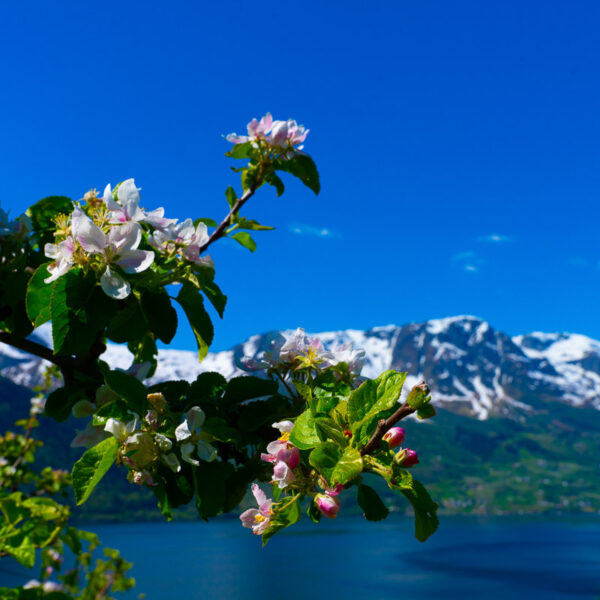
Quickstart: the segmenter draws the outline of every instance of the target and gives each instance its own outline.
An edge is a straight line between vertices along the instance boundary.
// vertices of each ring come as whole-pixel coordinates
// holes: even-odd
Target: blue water
[[[137,580],[136,591],[125,596],[129,600],[144,592],[148,600],[190,599],[215,600],[326,599],[331,600],[452,599],[555,600],[600,599],[600,519],[542,520],[503,518],[485,520],[444,518],[439,531],[423,545],[412,538],[412,522],[395,514],[382,523],[368,523],[359,519],[341,519],[316,526],[307,521],[272,539],[264,550],[260,548],[260,540],[233,520],[204,523],[163,523],[91,526],[105,544],[119,549],[126,558],[135,562],[133,573]],[[15,578],[2,570],[5,564],[0,564],[0,580]],[[12,585],[22,584],[21,580],[5,582]]]

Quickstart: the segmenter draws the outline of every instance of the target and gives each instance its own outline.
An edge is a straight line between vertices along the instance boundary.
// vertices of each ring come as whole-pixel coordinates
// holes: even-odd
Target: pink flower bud
[[[317,494],[315,497],[315,501],[320,512],[326,517],[331,519],[336,518],[340,508],[340,500],[336,497],[332,497],[326,494]]]
[[[384,435],[382,439],[388,442],[390,448],[395,448],[401,445],[405,438],[405,430],[401,427],[391,427]]]
[[[404,450],[405,454],[400,464],[405,467],[409,467],[419,463],[418,453],[411,449]]]
[[[282,461],[286,463],[290,469],[295,469],[299,465],[300,461],[300,453],[298,448],[292,446],[292,447],[285,449],[280,450],[277,455],[277,460]]]

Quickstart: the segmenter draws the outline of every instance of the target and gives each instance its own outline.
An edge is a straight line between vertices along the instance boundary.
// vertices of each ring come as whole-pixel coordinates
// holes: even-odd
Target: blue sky
[[[0,98],[2,120],[0,202],[15,215],[41,197],[59,193],[79,199],[86,190],[135,176],[146,209],[165,205],[169,217],[223,217],[225,187],[239,184],[222,154],[229,148],[222,134],[243,131],[248,120],[269,111],[277,118],[294,118],[311,129],[305,147],[319,165],[323,192],[317,197],[291,180],[282,199],[266,189],[250,202],[244,214],[278,229],[257,235],[258,249],[253,255],[231,241],[213,247],[218,282],[230,298],[224,321],[216,323],[215,349],[227,348],[255,332],[300,326],[313,331],[404,323],[457,314],[477,314],[511,335],[534,330],[581,332],[600,339],[600,249],[598,245],[600,167],[600,4],[592,2],[407,2],[200,3],[172,2],[58,2],[2,3],[0,8],[3,93]],[[178,347],[192,347],[191,333],[182,330],[175,342]]]

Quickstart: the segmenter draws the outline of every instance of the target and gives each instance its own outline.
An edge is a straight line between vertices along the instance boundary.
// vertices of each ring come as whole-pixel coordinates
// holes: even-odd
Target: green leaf
[[[233,208],[237,200],[237,196],[235,190],[230,186],[226,189],[225,194],[228,204],[230,208]]]
[[[262,225],[255,220],[249,219],[242,217],[238,217],[235,223],[237,229],[242,229],[254,231],[261,231],[274,230],[274,227]]]
[[[290,436],[290,442],[301,450],[305,450],[313,448],[322,442],[318,434],[316,428],[315,420],[310,410],[305,410],[296,420]]]
[[[273,395],[277,393],[278,385],[276,381],[262,379],[257,377],[249,376],[233,377],[228,383],[226,392],[221,402],[228,406],[241,403],[248,400]]]
[[[96,340],[98,333],[107,325],[109,320],[117,311],[119,306],[118,302],[108,297],[96,283],[95,274],[91,271],[85,274],[79,269],[73,269],[58,279],[53,286],[50,304],[50,313],[52,321],[52,331],[55,354],[64,355],[74,354],[79,355],[85,354]]]
[[[348,446],[344,450],[335,467],[331,476],[331,485],[341,484],[344,485],[350,482],[362,472],[363,468],[363,461],[359,451],[352,447]]]
[[[321,443],[313,449],[309,456],[309,462],[327,481],[330,486],[333,485],[333,481],[332,477],[335,469],[341,457],[341,450],[338,445],[333,442],[328,441]]]
[[[29,281],[27,288],[26,303],[26,307],[27,313],[35,328],[50,320],[50,301],[52,288],[52,284],[45,284],[43,280],[51,276],[46,267],[52,263],[48,262],[38,267]]]
[[[278,197],[282,196],[285,190],[283,182],[275,172],[266,177],[266,181],[275,188]]]
[[[394,480],[394,483],[390,483],[390,487],[399,491],[408,499],[413,508],[415,516],[415,536],[418,541],[424,542],[437,530],[439,523],[437,515],[438,505],[431,498],[425,487],[406,472],[404,472],[401,482]]]
[[[220,399],[227,385],[227,380],[220,373],[212,372],[205,372],[198,375],[196,379],[191,385],[188,394],[188,401],[196,404],[200,402],[214,402]]]
[[[235,470],[232,464],[225,462],[208,462],[200,460],[200,465],[192,470],[196,500],[196,507],[201,518],[206,519],[216,516],[222,512],[228,496],[228,484],[230,479],[234,474]]]
[[[223,314],[226,306],[227,298],[222,292],[217,284],[212,281],[202,281],[201,287],[206,296],[221,318],[223,318]]]
[[[228,152],[224,155],[236,159],[240,159],[249,158],[251,154],[252,148],[252,142],[246,142],[244,143],[234,144],[233,148]]]
[[[434,406],[430,403],[426,403],[417,410],[417,415],[419,419],[427,419],[436,416],[436,410]]]
[[[218,225],[216,221],[212,219],[208,218],[198,218],[193,221],[195,229],[199,223],[203,223],[208,227],[215,227],[215,229]]]
[[[277,510],[271,519],[270,526],[262,536],[263,547],[265,546],[269,539],[279,531],[298,522],[301,516],[300,506],[298,500],[297,500],[281,510]],[[287,498],[281,498],[281,503],[290,502]]]
[[[133,376],[118,370],[107,371],[104,376],[105,382],[111,391],[124,400],[131,410],[140,416],[144,416],[147,409],[147,391],[145,386],[138,379]]]
[[[253,432],[266,425],[270,425],[274,422],[289,417],[290,411],[290,406],[288,401],[284,398],[280,396],[273,396],[266,400],[258,400],[242,405],[237,423],[238,429],[242,431]]]
[[[43,248],[46,243],[54,243],[54,233],[56,229],[55,218],[61,214],[70,214],[73,210],[73,203],[71,199],[63,196],[50,196],[39,201],[28,209],[26,214],[30,217],[32,224],[32,228],[37,238],[40,248]]]
[[[208,349],[213,340],[214,330],[211,320],[204,307],[202,295],[190,284],[184,283],[176,299],[182,307],[187,317],[195,336],[198,348],[199,360],[202,361],[208,353]]]
[[[358,450],[351,447],[347,447],[343,450],[334,442],[327,441],[320,444],[312,451],[309,457],[309,462],[320,474],[324,476],[330,486],[334,486],[338,483],[344,485],[348,483],[362,472],[363,466],[362,458]]]
[[[351,430],[354,436],[355,443],[362,445],[366,443],[374,431],[378,420],[390,416],[398,407],[398,401],[407,374],[394,371],[386,371],[374,380],[368,380],[351,393],[348,402],[349,415],[351,424]]]
[[[20,545],[16,547],[7,545],[3,549],[11,555],[14,559],[27,568],[33,568],[35,561],[35,557],[36,547],[30,539],[29,537],[25,536],[22,540]]]
[[[87,399],[85,392],[75,385],[71,385],[65,387],[59,388],[50,393],[47,399],[44,410],[45,414],[57,421],[61,422],[66,420],[70,417],[72,408],[78,401]]]
[[[106,334],[109,339],[117,343],[124,343],[138,339],[144,336],[148,329],[148,322],[143,314],[137,297],[132,293],[127,300],[123,301],[124,307],[120,309],[110,321]]]
[[[335,421],[329,417],[316,417],[315,422],[317,431],[327,439],[328,438],[334,441],[342,447],[348,446],[348,441],[344,433]]]
[[[377,521],[385,519],[389,513],[388,509],[374,489],[369,486],[363,484],[358,487],[358,502],[364,513],[365,518],[370,521]]]
[[[429,390],[427,386],[423,383],[424,384],[417,385],[412,388],[407,397],[406,403],[412,408],[417,410],[425,405],[430,401]]]
[[[256,250],[256,243],[250,235],[246,232],[238,232],[230,236],[231,238],[236,240],[239,244],[253,252]]]
[[[166,291],[154,292],[147,290],[142,293],[141,301],[142,309],[148,322],[150,329],[163,343],[168,344],[172,341],[177,329],[177,314],[171,303],[170,299]]]
[[[287,172],[297,177],[310,189],[317,195],[320,190],[320,184],[318,171],[314,162],[310,156],[298,153],[290,160],[279,159],[275,165],[275,169]]]
[[[83,504],[88,498],[96,486],[107,472],[115,461],[117,452],[117,442],[114,437],[110,437],[86,451],[83,455],[75,464],[72,471],[72,483],[75,493],[77,506]]]

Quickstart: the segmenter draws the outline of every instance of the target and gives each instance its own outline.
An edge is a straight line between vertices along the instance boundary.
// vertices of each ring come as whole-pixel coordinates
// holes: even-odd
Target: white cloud
[[[472,273],[479,272],[481,265],[486,261],[473,251],[464,251],[453,255],[451,259],[454,264],[462,270]]]
[[[289,226],[289,230],[294,234],[299,235],[326,238],[339,239],[343,236],[339,232],[335,231],[330,228],[322,227],[317,227],[305,224],[293,224]]]
[[[490,243],[504,243],[513,241],[513,237],[506,235],[493,233],[495,234],[490,234],[477,237],[477,241],[481,242]]]

